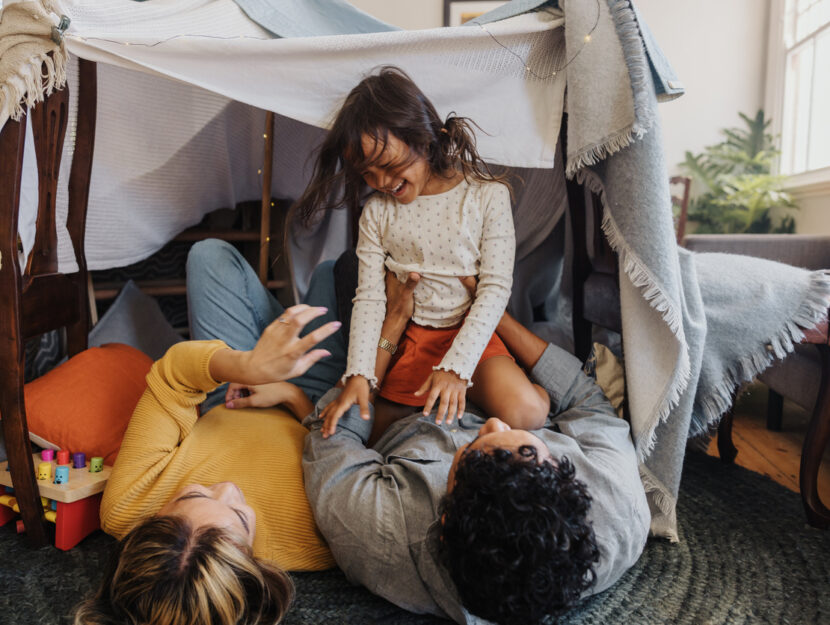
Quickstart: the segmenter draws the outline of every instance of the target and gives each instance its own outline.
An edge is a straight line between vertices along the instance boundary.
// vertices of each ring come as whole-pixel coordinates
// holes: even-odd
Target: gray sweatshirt
[[[440,564],[433,539],[439,501],[446,492],[447,477],[456,450],[474,439],[486,419],[468,411],[458,423],[435,425],[433,416],[412,415],[393,424],[372,448],[365,447],[373,422],[361,419],[355,405],[339,421],[336,433],[327,439],[321,438],[319,412],[341,392],[334,388],[319,401],[315,411],[303,421],[310,430],[305,442],[303,466],[307,495],[318,526],[347,578],[408,611],[448,617],[459,623],[479,624],[487,622],[468,613],[462,606],[446,569]],[[566,456],[574,466],[576,477],[584,483],[593,499],[589,514],[600,552],[595,585],[585,594],[594,594],[611,586],[640,556],[648,535],[650,515],[627,422],[617,417],[596,383],[582,372],[580,360],[556,346],[549,345],[531,372],[531,379],[549,392],[553,417],[535,434],[544,441],[555,458]]]

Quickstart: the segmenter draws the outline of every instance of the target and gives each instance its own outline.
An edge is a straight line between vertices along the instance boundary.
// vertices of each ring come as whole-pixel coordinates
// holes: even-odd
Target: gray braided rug
[[[737,467],[725,467],[716,459],[694,453],[687,458],[678,511],[682,543],[672,544],[659,540],[650,541],[640,561],[613,588],[585,602],[560,620],[564,624],[680,624],[698,625],[776,623],[798,625],[830,624],[830,533],[806,527],[799,496],[761,476]],[[0,529],[0,624],[68,624],[72,606],[100,580],[101,569],[113,540],[99,531],[66,554],[49,547],[32,552],[8,526]],[[346,582],[341,572],[337,571],[295,575],[298,596],[286,620],[287,625],[387,624],[418,625],[447,623],[433,618],[410,614]]]

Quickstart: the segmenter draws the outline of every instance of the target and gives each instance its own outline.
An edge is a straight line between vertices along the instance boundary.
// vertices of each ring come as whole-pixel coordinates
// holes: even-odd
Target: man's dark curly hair
[[[522,445],[517,453],[497,448],[490,453],[474,450],[462,457],[457,466],[454,487],[440,502],[439,551],[466,609],[476,615],[503,625],[526,625],[538,623],[548,615],[558,615],[576,603],[582,594],[595,580],[594,564],[600,559],[594,532],[586,517],[591,500],[584,484],[574,478],[574,467],[564,456],[557,464],[537,461],[536,448]]]

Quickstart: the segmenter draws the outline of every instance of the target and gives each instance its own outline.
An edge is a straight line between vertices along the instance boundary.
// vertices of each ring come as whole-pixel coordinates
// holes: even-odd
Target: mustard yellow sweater
[[[213,353],[227,346],[222,341],[193,341],[176,344],[152,368],[147,377],[148,387],[135,409],[103,497],[101,508],[101,525],[104,530],[120,539],[137,523],[154,514],[182,487],[194,483],[206,485],[227,481],[237,484],[256,513],[256,529],[253,549],[256,556],[273,561],[286,570],[322,570],[335,565],[332,556],[316,527],[304,490],[301,462],[305,428],[286,412],[279,409],[226,409],[222,404],[198,419],[197,407],[218,384],[209,374],[208,363]]]

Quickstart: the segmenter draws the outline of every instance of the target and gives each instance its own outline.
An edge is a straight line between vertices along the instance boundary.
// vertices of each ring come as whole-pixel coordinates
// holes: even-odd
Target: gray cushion
[[[796,345],[794,351],[784,360],[770,367],[761,374],[758,379],[783,396],[793,401],[806,410],[811,411],[814,407],[820,385],[821,371],[821,363],[817,348],[813,345]]]
[[[140,350],[154,360],[161,358],[169,347],[183,339],[167,321],[154,298],[143,293],[133,281],[127,281],[116,299],[89,334],[89,347],[98,346],[112,342],[125,343]]]
[[[773,260],[799,267],[811,269],[830,269],[830,236],[783,234],[760,234],[716,235],[690,235],[685,237],[683,244],[685,248],[695,252],[714,252],[740,254]]]

